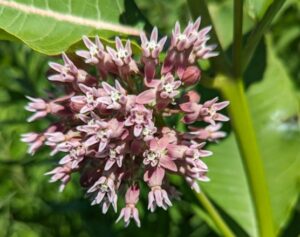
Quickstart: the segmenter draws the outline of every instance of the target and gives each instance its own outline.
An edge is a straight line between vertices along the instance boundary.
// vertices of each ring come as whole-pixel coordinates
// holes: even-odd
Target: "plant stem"
[[[205,0],[187,0],[187,3],[192,16],[194,20],[200,16],[202,17],[201,20],[205,25],[210,25],[212,26],[211,35],[211,40],[212,42],[217,44],[218,46],[218,50],[221,54],[219,56],[211,59],[211,61],[215,69],[217,69],[216,71],[222,72],[223,74],[230,75],[230,71],[231,65],[223,49],[220,41],[218,37],[210,15],[208,7]]]
[[[276,14],[280,9],[284,3],[286,1],[284,0],[274,0],[261,20],[257,25],[249,37],[246,44],[243,56],[243,59],[242,72],[246,70],[248,65],[251,60],[257,46],[262,37],[263,36],[270,25]]]
[[[240,77],[241,73],[242,57],[242,45],[243,31],[242,33],[243,25],[243,0],[234,0],[234,16],[233,21],[234,19],[233,26],[234,24],[233,41],[233,74],[235,78],[236,78]]]
[[[260,237],[275,237],[274,231],[272,213],[270,201],[264,169],[254,129],[245,94],[243,82],[241,79],[235,80],[222,76],[216,78],[215,86],[220,89],[226,99],[230,101],[229,110],[232,126],[234,130],[242,158],[243,163],[250,189],[255,210],[259,234]]]
[[[222,235],[222,236],[227,237],[235,237],[234,233],[231,230],[224,221],[223,219],[210,201],[207,197],[202,191],[201,193],[197,193],[195,194],[197,198],[202,204],[212,219]]]

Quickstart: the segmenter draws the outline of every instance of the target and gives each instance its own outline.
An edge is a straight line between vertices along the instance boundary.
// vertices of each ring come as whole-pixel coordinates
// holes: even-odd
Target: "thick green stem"
[[[235,237],[234,233],[233,233],[224,221],[218,212],[210,201],[207,197],[202,191],[201,193],[197,193],[196,196],[212,219],[220,232],[224,237]]]
[[[242,57],[242,40],[243,34],[242,30],[243,28],[243,0],[234,0],[234,19],[233,26],[234,24],[233,41],[233,73],[235,77],[236,78],[240,77],[241,73]]]
[[[227,77],[219,76],[216,80],[215,84],[221,91],[226,99],[230,101],[229,112],[232,126],[234,130],[242,158],[243,163],[253,200],[256,216],[259,234],[260,237],[275,237],[274,233],[272,213],[270,201],[264,169],[254,129],[245,94],[243,83],[241,79],[237,80],[233,80]]]

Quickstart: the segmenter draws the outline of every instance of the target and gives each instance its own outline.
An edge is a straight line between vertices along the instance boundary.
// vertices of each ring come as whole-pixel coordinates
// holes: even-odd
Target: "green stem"
[[[264,169],[252,121],[248,107],[247,100],[244,89],[243,81],[241,79],[235,80],[222,76],[216,78],[215,86],[216,86],[220,89],[226,99],[230,101],[229,112],[232,126],[234,130],[242,158],[243,163],[250,189],[255,210],[259,234],[260,237],[275,237],[274,231],[272,213],[270,201]]]
[[[218,37],[210,15],[208,7],[205,0],[187,0],[187,3],[192,16],[194,20],[201,16],[201,21],[206,25],[210,25],[212,26],[211,35],[211,40],[212,42],[217,44],[218,46],[218,50],[220,53],[219,57],[211,58],[212,65],[216,68],[218,72],[228,75],[230,75],[230,71],[231,65],[223,49],[220,41]]]
[[[243,59],[242,72],[246,70],[248,65],[251,60],[257,46],[262,37],[263,36],[270,25],[276,14],[281,8],[285,1],[286,0],[274,0],[261,20],[257,25],[249,37],[246,44],[243,56]]]
[[[210,216],[219,230],[223,237],[235,237],[234,233],[231,230],[224,221],[223,219],[210,201],[207,197],[203,192],[195,194],[198,200],[199,200]]]
[[[242,33],[243,25],[243,0],[234,0],[234,19],[233,26],[234,24],[233,41],[233,73],[235,77],[236,78],[240,77],[241,73],[241,69],[242,61],[241,63],[242,55],[242,43],[243,31]]]

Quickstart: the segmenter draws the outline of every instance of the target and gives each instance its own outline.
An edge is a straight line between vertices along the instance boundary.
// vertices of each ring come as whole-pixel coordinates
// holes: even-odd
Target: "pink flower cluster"
[[[160,63],[160,54],[164,48],[167,37],[158,39],[158,30],[154,28],[149,39],[145,34],[141,34],[141,56],[134,55],[128,39],[125,44],[117,37],[115,41],[116,48],[105,47],[97,36],[94,41],[84,36],[83,41],[88,49],[75,52],[88,66],[92,66],[97,70],[80,69],[63,53],[63,64],[49,63],[54,72],[48,80],[65,87],[66,95],[53,100],[27,97],[30,101],[26,109],[34,113],[28,120],[30,122],[49,115],[59,117],[58,122],[51,124],[44,132],[24,134],[21,140],[29,144],[29,153],[33,154],[44,144],[51,148],[51,154],[64,153],[57,167],[46,174],[51,176],[50,182],[61,181],[60,192],[64,189],[74,172],[80,173],[80,181],[91,200],[92,205],[100,205],[103,213],[107,212],[110,206],[117,212],[117,202],[120,195],[125,195],[125,205],[121,210],[118,220],[123,219],[127,227],[131,218],[140,226],[139,216],[137,207],[141,185],[148,186],[148,209],[153,212],[158,206],[165,209],[172,205],[171,200],[179,195],[168,182],[166,174],[176,174],[182,176],[195,191],[200,192],[198,181],[208,181],[207,173],[208,167],[201,159],[213,154],[204,148],[206,141],[214,141],[224,137],[225,133],[220,130],[222,121],[229,121],[219,111],[228,105],[228,102],[218,102],[218,97],[200,104],[200,96],[190,88],[200,80],[200,70],[196,65],[197,60],[210,58],[217,55],[214,45],[208,45],[210,27],[199,30],[200,18],[194,23],[189,23],[182,33],[178,22],[173,31],[165,59]],[[182,123],[189,124],[186,132],[177,131],[172,124],[168,124],[165,117],[182,115]],[[208,125],[201,128],[189,125],[201,120]]]

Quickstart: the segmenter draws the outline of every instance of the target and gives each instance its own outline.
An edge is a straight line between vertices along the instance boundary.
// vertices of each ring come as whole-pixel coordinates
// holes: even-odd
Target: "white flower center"
[[[101,184],[100,188],[101,192],[108,192],[109,190],[109,189],[108,185],[104,183],[105,184]]]
[[[111,149],[110,152],[110,158],[112,159],[116,159],[117,155],[117,152],[113,149]]]
[[[145,159],[146,158],[148,161],[153,162],[151,161],[155,161],[159,159],[160,155],[158,152],[151,151],[147,152]]]
[[[154,49],[159,45],[154,41],[150,41],[149,43],[148,41],[146,48],[147,46],[147,49],[153,50]]]
[[[148,128],[144,128],[143,131],[143,135],[146,136],[153,134],[152,133],[152,131]]]
[[[209,111],[208,112],[211,117],[215,116],[216,112],[217,111],[212,108],[211,108],[207,110]]]
[[[85,81],[86,77],[86,73],[82,71],[79,71],[77,75],[78,81],[81,82]]]
[[[124,58],[128,56],[128,51],[125,49],[119,49],[117,53],[118,58]]]
[[[111,95],[110,96],[113,102],[119,101],[121,97],[121,94],[119,92],[115,91],[111,92]]]
[[[87,102],[88,104],[92,104],[94,101],[94,96],[90,93],[88,92],[86,95]]]
[[[187,40],[187,36],[184,34],[179,34],[177,37],[178,40],[181,41],[183,40]]]
[[[170,93],[174,91],[174,85],[170,83],[168,83],[164,85],[164,90],[168,93]]]
[[[101,130],[97,132],[97,136],[100,140],[101,139],[107,138],[107,131],[105,130]]]
[[[89,49],[91,50],[89,50],[92,57],[95,57],[97,55],[98,51],[98,47],[95,45],[94,45]]]

